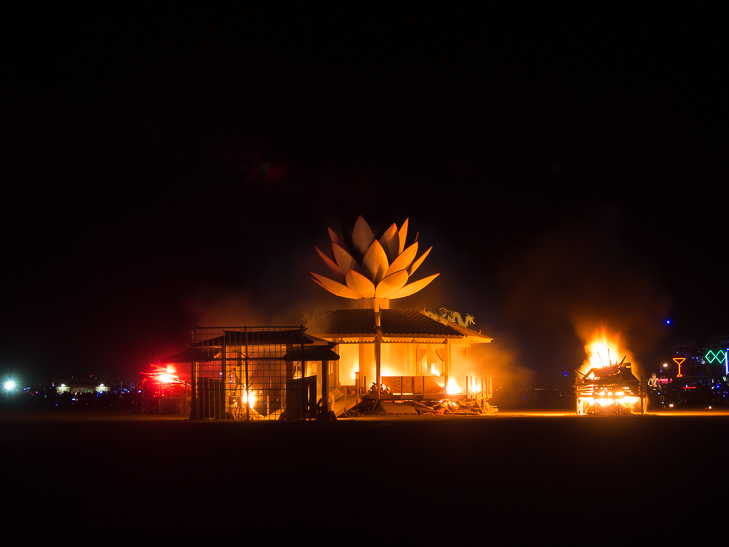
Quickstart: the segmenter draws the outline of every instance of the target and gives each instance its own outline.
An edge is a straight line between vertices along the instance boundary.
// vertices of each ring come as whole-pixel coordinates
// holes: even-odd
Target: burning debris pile
[[[344,418],[353,418],[370,416],[403,415],[436,416],[475,416],[492,415],[499,411],[496,407],[485,402],[481,404],[474,400],[463,400],[459,401],[445,400],[430,404],[417,401],[389,402],[364,399],[357,405],[351,408],[339,417]]]

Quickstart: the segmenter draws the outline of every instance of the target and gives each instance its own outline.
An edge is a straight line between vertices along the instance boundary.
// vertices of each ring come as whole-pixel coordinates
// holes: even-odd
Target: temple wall
[[[355,386],[355,372],[359,370],[359,345],[355,344],[340,344],[334,350],[340,355],[339,368],[339,379],[340,385],[347,386]]]
[[[472,375],[470,364],[470,347],[454,344],[451,350],[451,375],[459,385],[464,385],[465,377]]]
[[[388,343],[382,345],[382,376],[408,376],[413,375],[414,363],[410,363],[410,356],[409,347],[412,344],[400,343]]]
[[[467,341],[453,340],[446,344],[412,343],[382,343],[381,348],[381,377],[410,376],[437,376],[443,378],[447,376],[455,380],[460,387],[465,388],[466,377],[474,375],[471,359],[471,347]],[[338,371],[338,381],[341,386],[355,386],[354,373],[359,369],[361,378],[366,378],[366,390],[376,379],[375,344],[371,342],[358,344],[341,344],[335,349],[340,356]]]

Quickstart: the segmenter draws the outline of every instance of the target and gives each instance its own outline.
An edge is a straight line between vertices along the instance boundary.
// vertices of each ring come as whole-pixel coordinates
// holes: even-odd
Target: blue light
[[[567,377],[567,373],[568,375],[567,371],[564,371],[563,373],[564,377]]]
[[[668,319],[664,322],[668,325],[672,324],[671,323],[671,320],[669,319]]]

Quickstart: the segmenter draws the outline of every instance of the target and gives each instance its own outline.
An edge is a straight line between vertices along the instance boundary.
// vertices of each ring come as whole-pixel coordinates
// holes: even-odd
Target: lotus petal
[[[325,289],[337,296],[353,299],[357,299],[362,298],[348,287],[342,284],[312,272],[313,280]]]
[[[418,243],[414,243],[398,256],[395,261],[391,264],[386,276],[398,271],[402,270],[406,270],[411,264],[415,257],[417,253]]]
[[[371,229],[362,216],[360,215],[357,220],[353,230],[352,241],[354,248],[363,256],[367,252],[375,238]]]
[[[401,298],[409,296],[417,292],[425,287],[434,279],[440,274],[435,274],[417,281],[406,285],[394,293],[390,294],[389,298],[392,299]]]
[[[412,277],[413,274],[422,263],[432,249],[432,246],[415,261],[408,269],[408,275]]]
[[[317,251],[321,257],[333,273],[340,278],[343,279],[345,278],[345,275],[337,264],[328,257],[322,251],[315,247]]]
[[[346,275],[346,282],[349,288],[360,295],[361,298],[375,298],[375,286],[373,282],[360,273],[353,270],[349,270]]]
[[[377,298],[388,298],[393,293],[399,290],[407,283],[408,278],[407,271],[401,270],[387,276],[377,285],[374,297]]]
[[[344,242],[342,237],[340,236],[330,228],[328,228],[329,234],[332,241],[332,242],[337,244],[346,249],[346,246]]]
[[[397,226],[393,223],[379,240],[390,262],[394,261],[399,254],[399,243]]]
[[[333,253],[335,259],[340,269],[344,275],[351,269],[361,272],[361,269],[359,265],[356,261],[346,249],[336,243],[332,243]]]
[[[366,253],[362,263],[362,267],[363,273],[369,277],[376,285],[383,279],[386,273],[389,268],[389,264],[386,253],[378,241],[374,240]]]
[[[409,218],[405,220],[405,221],[399,231],[399,249],[398,254],[400,254],[404,251],[406,242],[408,226]]]

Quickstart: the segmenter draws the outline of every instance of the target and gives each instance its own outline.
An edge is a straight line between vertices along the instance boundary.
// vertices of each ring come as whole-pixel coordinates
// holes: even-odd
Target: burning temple
[[[430,252],[430,248],[420,254],[417,236],[409,239],[407,219],[399,229],[394,223],[378,239],[360,215],[351,234],[340,234],[329,228],[331,247],[326,252],[316,249],[335,279],[312,272],[314,282],[337,296],[356,301],[356,308],[334,310],[306,326],[292,327],[221,327],[192,329],[192,348],[162,361],[166,363],[191,363],[192,379],[191,418],[253,419],[302,419],[340,414],[363,400],[416,401],[475,399],[486,400],[490,395],[490,379],[477,377],[471,362],[471,344],[490,343],[492,339],[470,328],[473,318],[469,315],[464,322],[459,314],[442,310],[438,313],[390,308],[391,301],[412,295],[427,286],[439,273],[413,281],[414,274]]]
[[[483,380],[475,378],[471,365],[471,343],[489,343],[491,338],[447,320],[439,321],[422,311],[381,308],[377,311],[369,309],[339,310],[332,312],[309,326],[308,333],[332,343],[339,357],[338,366],[332,368],[328,379],[330,408],[336,413],[344,410],[347,405],[346,393],[350,393],[359,398],[363,397],[393,400],[437,400],[445,397],[460,398],[487,390]]]

